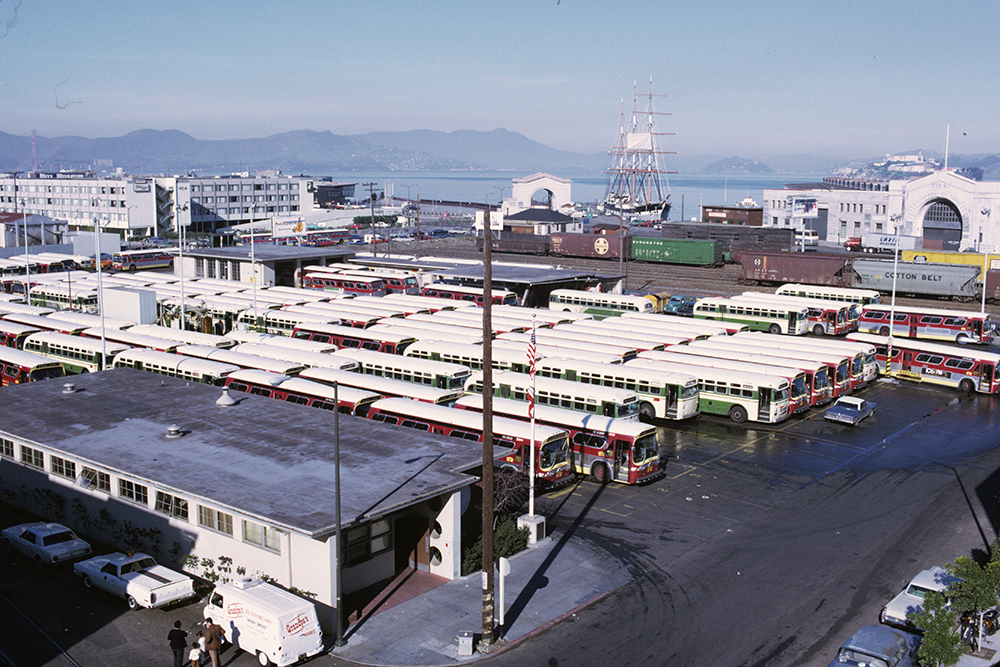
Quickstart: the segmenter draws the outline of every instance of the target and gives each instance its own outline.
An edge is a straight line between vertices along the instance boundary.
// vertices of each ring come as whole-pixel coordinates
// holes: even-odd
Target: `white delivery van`
[[[819,238],[818,231],[810,229],[795,230],[795,245],[817,246],[819,242]]]
[[[211,618],[226,631],[226,639],[242,650],[255,655],[262,666],[274,665],[278,667],[289,665],[317,654],[323,650],[322,634],[314,603],[258,579],[242,579],[217,585],[210,595],[204,611],[204,618]]]

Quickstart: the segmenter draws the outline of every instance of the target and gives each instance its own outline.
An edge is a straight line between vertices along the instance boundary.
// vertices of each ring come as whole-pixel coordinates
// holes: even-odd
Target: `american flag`
[[[529,374],[530,382],[527,393],[528,407],[528,415],[530,420],[534,415],[534,386],[536,371],[536,333],[534,325],[532,328],[527,351],[527,358],[529,366]]]

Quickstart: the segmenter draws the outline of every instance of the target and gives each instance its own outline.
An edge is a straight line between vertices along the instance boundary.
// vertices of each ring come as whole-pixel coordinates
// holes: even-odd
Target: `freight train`
[[[659,224],[660,235],[665,238],[709,240],[718,241],[726,263],[735,262],[737,252],[745,250],[754,250],[772,252],[791,252],[798,249],[795,239],[795,231],[789,228],[764,227],[713,223],[668,222]]]
[[[725,263],[721,243],[711,240],[662,238],[655,236],[639,236],[610,234],[566,233],[554,233],[548,236],[503,232],[492,237],[492,252],[544,255],[601,259],[620,259],[622,246],[629,261],[716,267]],[[477,240],[478,249],[482,251],[482,237]]]
[[[751,251],[742,251],[737,254],[737,260],[743,267],[744,273],[740,280],[742,284],[801,282],[810,284],[873,289],[888,294],[895,290],[900,295],[929,296],[967,302],[981,297],[983,286],[979,266],[862,258],[833,254],[811,254]],[[1000,300],[1000,271],[988,271],[986,278],[987,297],[992,304]]]

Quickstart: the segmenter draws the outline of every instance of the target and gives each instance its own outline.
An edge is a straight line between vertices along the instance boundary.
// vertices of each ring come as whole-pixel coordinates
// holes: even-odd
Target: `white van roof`
[[[269,583],[258,579],[243,579],[221,585],[217,588],[230,587],[237,590],[253,591],[247,598],[252,599],[254,604],[262,610],[271,612],[274,616],[282,616],[289,613],[296,613],[316,609],[313,603]]]

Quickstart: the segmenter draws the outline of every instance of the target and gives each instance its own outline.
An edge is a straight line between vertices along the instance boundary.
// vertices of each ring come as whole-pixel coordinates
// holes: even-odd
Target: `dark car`
[[[664,306],[663,311],[665,313],[678,315],[693,316],[693,308],[699,297],[688,295],[672,295]]]

